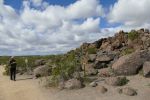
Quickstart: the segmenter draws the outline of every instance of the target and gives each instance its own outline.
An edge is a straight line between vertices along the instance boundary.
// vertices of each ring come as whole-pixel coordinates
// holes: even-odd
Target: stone
[[[96,87],[98,92],[99,92],[103,94],[107,92],[109,90],[103,86],[100,85]]]
[[[95,86],[99,85],[95,82],[91,82],[89,85],[89,86],[93,87],[97,87]]]
[[[150,60],[148,63],[148,61],[144,63],[143,68],[143,73],[144,77],[150,77]]]
[[[146,51],[137,51],[131,54],[120,57],[112,66],[112,68],[115,72],[117,75],[134,75],[138,73],[145,61],[150,60],[150,53]]]
[[[96,61],[105,62],[111,61],[113,58],[107,55],[99,55],[98,57],[97,55]]]
[[[103,68],[99,70],[98,71],[98,76],[101,77],[110,77],[112,75],[111,70],[110,68]]]
[[[35,60],[34,65],[36,66],[45,65],[46,63],[46,61],[42,59],[37,59],[39,60]]]
[[[133,96],[137,95],[137,92],[133,89],[129,87],[126,87],[122,89],[122,93],[129,96]]]
[[[95,61],[96,57],[96,54],[89,54],[88,57],[89,58],[88,61],[91,62]]]
[[[93,68],[89,68],[86,72],[86,75],[97,75],[98,74],[98,70]]]
[[[85,67],[85,71],[87,75],[97,75],[98,71],[97,69],[94,69],[94,65],[95,66],[92,62],[91,64],[86,64]],[[83,68],[83,70],[84,70],[84,69]]]
[[[43,65],[44,66],[39,66],[33,70],[34,77],[39,78],[37,77],[47,76],[51,74],[51,68],[47,66]]]
[[[75,79],[71,79],[65,82],[65,87],[63,88],[68,89],[78,89],[82,88],[83,85],[82,84],[80,80]]]

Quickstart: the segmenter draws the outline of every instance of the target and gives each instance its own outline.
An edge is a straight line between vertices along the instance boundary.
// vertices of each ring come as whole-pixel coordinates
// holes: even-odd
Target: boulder
[[[96,87],[97,91],[103,94],[107,92],[109,90],[103,86],[100,86],[100,85]]]
[[[98,71],[97,69],[94,69],[94,65],[95,66],[92,62],[91,64],[86,64],[85,67],[85,71],[87,75],[97,75]]]
[[[91,82],[89,85],[89,86],[93,87],[97,87],[95,86],[99,85],[95,82]]]
[[[36,66],[45,65],[46,63],[46,61],[42,59],[37,59],[39,60],[35,60],[34,65]]]
[[[146,51],[137,51],[131,54],[120,57],[112,66],[112,68],[115,72],[117,75],[132,75],[137,74],[139,70],[140,70],[142,66],[145,61],[150,60],[150,53]]]
[[[43,65],[44,66],[40,66],[34,69],[33,74],[34,72],[34,77],[38,78],[39,77],[46,76],[50,75],[51,71],[51,68],[47,66]]]
[[[114,52],[110,52],[101,51],[97,52],[97,54],[96,61],[103,62],[108,62],[114,59],[116,53]]]
[[[145,77],[150,77],[150,62],[145,62],[143,66],[143,73]]]
[[[66,80],[64,88],[69,89],[79,89],[83,87],[83,86],[82,82],[76,79],[71,79],[67,81]]]
[[[89,58],[88,61],[91,62],[95,61],[96,57],[96,54],[89,54],[88,57]]]
[[[133,89],[129,87],[124,88],[122,89],[122,93],[129,96],[133,96],[137,95],[137,92]]]
[[[106,62],[102,62],[96,61],[95,60],[94,65],[95,63],[94,68],[97,69],[107,68],[108,66]]]
[[[104,62],[108,62],[112,60],[113,58],[111,56],[107,55],[98,55],[96,59],[96,61]]]
[[[112,77],[105,79],[105,83],[112,86],[122,86],[126,84],[127,84],[128,80],[127,81],[126,77]]]
[[[103,68],[99,70],[98,71],[98,76],[101,77],[108,77],[112,76],[112,73],[110,68]]]
[[[93,68],[89,68],[86,72],[86,75],[97,75],[98,74],[98,70]]]

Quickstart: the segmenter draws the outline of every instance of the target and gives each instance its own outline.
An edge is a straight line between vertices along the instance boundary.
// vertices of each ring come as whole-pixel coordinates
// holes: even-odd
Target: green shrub
[[[128,38],[133,41],[133,40],[137,39],[139,35],[138,34],[136,31],[132,31],[128,33]]]
[[[127,55],[133,53],[135,50],[132,48],[126,48],[128,49],[124,49],[121,53],[123,55]]]
[[[95,48],[88,48],[87,50],[88,54],[96,54],[97,49]]]
[[[122,77],[120,80],[118,85],[121,86],[122,86],[128,83],[129,81],[126,77]]]
[[[64,55],[59,58],[59,61],[55,62],[56,68],[55,66],[52,70],[52,79],[56,85],[57,85],[60,79],[67,80],[71,78],[72,78],[73,74],[76,70],[76,66],[78,65],[77,58],[76,60],[75,53],[73,52],[71,53],[67,54],[69,55]]]

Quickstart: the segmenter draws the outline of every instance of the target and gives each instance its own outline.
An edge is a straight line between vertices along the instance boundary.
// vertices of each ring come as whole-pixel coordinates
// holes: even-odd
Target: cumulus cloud
[[[15,9],[8,5],[4,5],[3,0],[0,0],[0,36],[0,55],[21,55],[26,54],[24,55],[31,54],[52,54],[63,53],[69,50],[79,46],[81,43],[86,42],[90,42],[95,40],[103,36],[105,34],[101,34],[99,26],[100,24],[100,17],[103,13],[103,9],[98,0],[79,0],[74,3],[67,6],[53,5],[51,5],[41,0],[35,0],[27,1],[27,0],[23,2],[23,6],[19,13],[16,12]],[[43,10],[35,8],[37,7],[31,7],[32,3],[36,6],[40,6]]]
[[[142,25],[148,23],[150,23],[150,13],[148,13],[150,8],[150,0],[138,0],[140,1],[134,0],[118,0],[110,9],[110,14],[109,12],[108,18],[109,22],[114,23],[121,23],[125,25],[137,26]]]

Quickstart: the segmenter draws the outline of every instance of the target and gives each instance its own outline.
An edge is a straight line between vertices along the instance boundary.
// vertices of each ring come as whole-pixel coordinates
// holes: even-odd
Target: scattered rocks
[[[105,78],[105,83],[112,86],[122,86],[128,83],[128,79],[127,81],[126,77],[111,77],[106,79]]]
[[[65,81],[65,85],[64,88],[69,89],[79,89],[83,87],[83,86],[82,82],[76,79],[72,79],[68,80],[66,83]]]
[[[143,73],[145,77],[150,77],[150,62],[145,62],[143,66]]]

